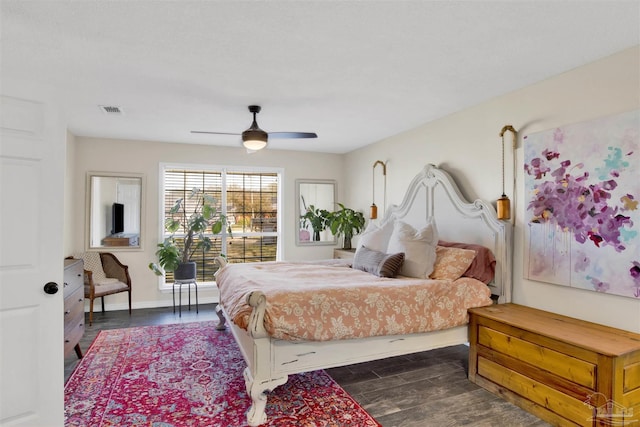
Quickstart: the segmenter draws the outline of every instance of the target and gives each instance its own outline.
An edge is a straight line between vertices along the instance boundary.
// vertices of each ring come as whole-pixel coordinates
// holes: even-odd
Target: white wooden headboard
[[[512,289],[512,226],[510,222],[497,220],[496,212],[492,205],[480,199],[470,202],[465,199],[451,176],[445,171],[429,163],[412,181],[400,205],[392,205],[386,210],[383,221],[399,219],[417,228],[423,227],[427,219],[434,217],[440,239],[459,242],[480,244],[492,250],[496,259],[495,279],[489,286],[499,303],[510,302]]]

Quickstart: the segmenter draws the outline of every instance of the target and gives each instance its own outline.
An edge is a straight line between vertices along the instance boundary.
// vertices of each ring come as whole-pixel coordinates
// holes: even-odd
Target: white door
[[[0,116],[0,425],[35,426],[63,426],[63,385],[64,381],[62,280],[63,276],[63,215],[65,144],[66,132],[59,122],[56,110],[47,104],[32,100],[34,96],[7,92],[16,88],[3,82]],[[48,281],[57,284],[58,292],[51,294],[45,293],[44,288]]]

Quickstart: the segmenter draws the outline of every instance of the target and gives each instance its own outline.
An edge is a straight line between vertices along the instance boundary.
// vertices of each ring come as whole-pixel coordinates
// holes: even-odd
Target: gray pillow
[[[394,278],[400,270],[404,261],[404,253],[389,254],[369,249],[363,246],[358,248],[355,254],[352,268],[357,269],[382,277]]]

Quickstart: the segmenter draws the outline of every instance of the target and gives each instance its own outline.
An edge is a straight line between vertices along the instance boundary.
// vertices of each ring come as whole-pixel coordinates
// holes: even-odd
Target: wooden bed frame
[[[255,427],[267,421],[265,410],[268,392],[287,381],[288,375],[413,353],[468,342],[468,325],[428,333],[318,342],[312,341],[288,341],[273,339],[267,334],[263,323],[266,299],[262,292],[256,291],[247,296],[247,302],[253,309],[247,331],[227,321],[247,364],[244,374],[247,391],[253,401],[247,416],[248,424]],[[496,257],[495,281],[489,284],[495,300],[499,303],[511,302],[511,223],[497,220],[495,210],[490,204],[480,200],[471,203],[466,201],[450,175],[433,165],[427,165],[412,181],[401,204],[388,208],[383,221],[399,219],[417,228],[425,226],[427,218],[434,217],[441,240],[481,244],[491,249]],[[225,319],[227,315],[222,304],[218,304],[217,313],[220,318],[218,329],[225,329]]]

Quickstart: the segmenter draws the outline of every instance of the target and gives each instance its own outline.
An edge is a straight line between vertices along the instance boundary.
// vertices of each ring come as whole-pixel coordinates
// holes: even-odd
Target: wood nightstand
[[[334,249],[333,256],[334,259],[342,259],[353,260],[355,253],[355,249]]]
[[[637,334],[515,304],[502,304],[470,310],[469,337],[469,380],[555,425],[605,426],[636,426],[640,424],[640,334]]]

